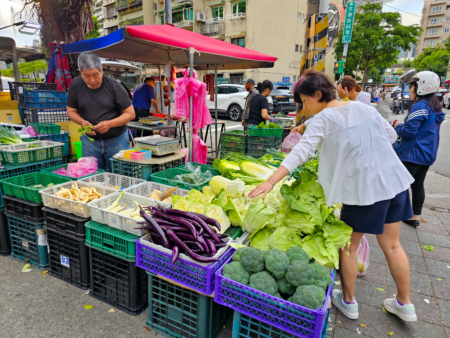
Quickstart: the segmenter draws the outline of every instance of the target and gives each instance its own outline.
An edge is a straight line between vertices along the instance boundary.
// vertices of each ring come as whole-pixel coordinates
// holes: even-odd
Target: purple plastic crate
[[[139,237],[136,241],[136,266],[161,276],[168,278],[173,281],[206,295],[210,295],[214,292],[215,282],[215,272],[231,257],[235,250],[231,247],[223,254],[218,262],[207,266],[203,266],[180,258],[173,264],[171,264],[171,255],[160,251],[154,248],[141,244]]]
[[[308,309],[298,305],[257,290],[222,276],[222,272],[225,265],[232,261],[232,256],[216,271],[216,281],[214,301],[219,304],[229,307],[239,312],[293,334],[302,338],[320,338],[327,312],[327,304],[330,300],[335,274],[335,270],[331,273],[332,283],[328,289],[323,308],[315,310]]]

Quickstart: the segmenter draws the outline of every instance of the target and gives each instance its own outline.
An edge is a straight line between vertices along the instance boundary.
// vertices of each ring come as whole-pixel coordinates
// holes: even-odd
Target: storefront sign
[[[384,83],[397,83],[398,79],[398,77],[392,76],[386,76],[384,79]]]
[[[286,82],[289,83],[290,81],[290,77],[284,76],[282,78],[282,82]]]

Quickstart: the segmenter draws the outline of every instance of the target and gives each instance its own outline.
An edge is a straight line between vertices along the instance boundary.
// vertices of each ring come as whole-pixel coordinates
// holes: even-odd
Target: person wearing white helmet
[[[435,73],[430,71],[422,71],[415,75],[410,82],[410,92],[412,104],[406,117],[403,123],[395,122],[394,127],[401,140],[396,143],[394,147],[399,157],[415,180],[411,185],[412,195],[413,216],[411,219],[403,220],[404,223],[416,227],[420,225],[419,217],[421,214],[423,205],[425,198],[424,181],[429,167],[435,162],[439,144],[440,125],[445,120],[445,115],[442,111],[442,106],[435,94],[439,90],[440,82],[439,76]]]

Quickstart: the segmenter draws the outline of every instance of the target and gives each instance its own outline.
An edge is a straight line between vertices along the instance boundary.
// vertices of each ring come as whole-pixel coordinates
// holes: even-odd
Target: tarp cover
[[[169,25],[140,25],[138,26],[127,26],[109,34],[103,37],[62,45],[63,52],[68,54],[89,51],[94,51],[100,57],[139,62],[155,65],[168,63],[169,59],[174,66],[185,66],[189,64],[189,50],[192,46],[196,51],[194,59],[195,69],[213,69],[216,63],[220,68],[229,69],[268,68],[272,67],[278,58],[242,47]]]

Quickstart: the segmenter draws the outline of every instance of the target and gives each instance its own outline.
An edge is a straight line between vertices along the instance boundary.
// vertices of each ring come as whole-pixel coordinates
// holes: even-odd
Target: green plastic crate
[[[190,171],[184,170],[177,168],[173,168],[157,173],[151,175],[151,181],[171,186],[178,186],[179,188],[189,190],[194,189],[201,190],[203,187],[208,185],[210,180],[207,180],[199,184],[191,184],[175,180],[175,176],[187,174],[191,173]]]
[[[216,338],[227,322],[228,318],[232,315],[233,311],[229,308],[219,304],[215,303],[213,298],[204,295],[178,286],[158,277],[154,274],[147,272],[148,276],[148,304],[149,312],[146,324],[148,328],[166,337],[174,338],[178,337],[189,338]]]
[[[248,148],[257,149],[277,148],[281,145],[282,141],[282,137],[249,137],[248,140]]]
[[[248,131],[236,130],[232,130],[234,131],[223,132],[220,137],[221,137],[221,143],[225,141],[226,142],[245,142],[246,138],[248,137],[249,133]]]
[[[129,262],[136,262],[136,246],[135,241],[139,236],[134,235],[124,231],[113,228],[103,224],[101,224],[91,220],[85,224],[86,232],[86,246],[93,248]]]
[[[45,134],[60,134],[61,128],[61,126],[59,125],[48,123],[29,123],[29,125],[31,125],[38,135]]]
[[[22,175],[8,178],[0,180],[4,194],[12,196],[40,204],[42,203],[42,199],[41,195],[38,191],[45,188],[50,184],[56,185],[70,181],[70,179],[62,177],[51,176],[43,173],[31,173]],[[42,187],[35,188],[33,187],[37,185],[42,185]]]
[[[4,163],[14,165],[20,165],[27,164],[35,162],[43,161],[54,158],[59,158],[63,156],[63,152],[64,144],[47,141],[36,141],[32,142],[27,142],[25,143],[7,146],[0,148],[1,162]],[[27,148],[32,144],[36,145],[38,148]]]
[[[224,233],[233,239],[235,239],[242,236],[243,232],[244,233],[241,227],[237,226],[230,226]]]
[[[212,176],[221,175],[220,171],[219,171],[212,166],[208,165],[201,164],[193,162],[192,161],[192,165],[196,168],[200,166],[201,168],[201,172],[204,173],[207,171],[210,171],[212,175]],[[175,168],[177,169],[186,170],[187,170],[187,164]]]
[[[61,165],[63,163],[62,158],[56,158],[58,159],[53,159],[29,164],[25,165],[15,166],[6,164],[2,164],[5,169],[0,169],[0,180],[7,178],[21,175],[35,172],[39,172],[40,170],[45,168],[50,167],[57,165]]]
[[[185,157],[175,160],[160,164],[142,164],[130,162],[119,160],[112,158],[110,159],[112,166],[112,173],[113,173],[145,180],[150,181],[152,174],[159,172],[185,164]]]
[[[247,145],[247,139],[244,139],[244,141],[227,141],[221,140],[221,147],[225,147],[232,148],[241,149],[245,150],[245,149]]]
[[[266,154],[266,150],[264,149],[259,149],[261,150],[255,149],[248,149],[246,154],[256,159],[258,159],[265,155]]]
[[[64,167],[66,170],[68,166],[68,164],[63,164],[65,165],[61,165],[53,167],[46,168],[41,170],[41,172],[46,174],[49,175],[57,177],[62,177],[67,178],[71,180],[77,180],[85,178],[105,172],[105,170],[101,169],[97,169],[97,172],[95,173],[79,177],[72,177],[61,175],[52,172]]]
[[[283,132],[283,128],[258,128],[255,126],[250,126],[249,129],[249,134],[252,138],[252,136],[273,137],[282,137]]]

